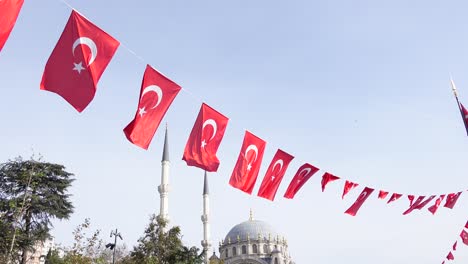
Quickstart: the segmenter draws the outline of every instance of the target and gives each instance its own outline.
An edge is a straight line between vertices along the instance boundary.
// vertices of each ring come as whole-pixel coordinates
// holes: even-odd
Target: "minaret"
[[[207,172],[205,171],[204,177],[203,198],[203,213],[201,217],[201,219],[203,223],[203,239],[201,242],[204,252],[204,258],[205,264],[209,263],[209,254],[211,246],[210,235],[209,214],[209,189],[208,185]]]
[[[161,165],[162,163],[161,179],[161,183],[158,187],[158,191],[160,194],[160,210],[159,217],[169,222],[168,207],[169,180],[170,164],[169,158],[168,141],[168,130],[166,125],[165,137],[163,151]]]

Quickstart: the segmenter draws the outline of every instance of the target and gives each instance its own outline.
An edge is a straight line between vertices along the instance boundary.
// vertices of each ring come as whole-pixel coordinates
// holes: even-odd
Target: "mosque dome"
[[[271,225],[264,221],[258,220],[254,220],[251,211],[249,220],[243,222],[232,227],[224,239],[219,244],[220,259],[226,264],[292,264],[292,261],[288,251],[288,245],[286,239],[277,232]]]
[[[256,220],[249,220],[236,225],[232,228],[225,237],[225,241],[236,241],[239,237],[239,240],[256,239],[260,238],[263,239],[276,238],[280,235],[271,227],[271,225],[264,221]]]

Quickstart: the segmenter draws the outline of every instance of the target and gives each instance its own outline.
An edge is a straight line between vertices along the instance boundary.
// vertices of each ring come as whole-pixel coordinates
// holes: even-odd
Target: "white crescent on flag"
[[[298,174],[300,177],[301,175],[303,179],[304,178],[308,176],[311,171],[311,168],[305,168],[301,170]]]
[[[208,125],[212,126],[213,128],[213,133],[210,139],[208,140],[210,141],[214,138],[217,132],[217,124],[213,119],[209,119],[207,120],[203,123],[202,130],[204,130],[204,128]]]
[[[157,107],[160,103],[162,101],[163,93],[160,87],[156,85],[150,85],[143,89],[142,95],[140,99],[141,100],[142,100],[145,94],[149,92],[154,92],[156,93],[158,97],[156,102],[152,108],[150,109],[153,109]]]
[[[95,43],[92,39],[85,37],[81,37],[77,39],[76,39],[72,47],[72,53],[74,56],[74,51],[77,46],[81,44],[85,45],[89,47],[91,51],[91,57],[88,63],[88,66],[92,64],[96,58],[97,56],[98,50]]]
[[[257,159],[258,153],[258,149],[256,145],[252,144],[248,146],[245,151],[245,158],[246,158],[249,152],[249,151],[253,151],[255,153],[255,157],[253,161],[254,163]]]

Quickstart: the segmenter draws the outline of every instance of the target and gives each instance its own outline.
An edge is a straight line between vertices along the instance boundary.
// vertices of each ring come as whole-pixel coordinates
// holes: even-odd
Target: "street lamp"
[[[111,249],[109,250],[113,250],[113,259],[112,263],[114,264],[115,262],[115,253],[117,242],[117,237],[118,237],[122,240],[123,240],[121,234],[119,233],[117,229],[116,228],[115,233],[113,229],[110,234],[110,237],[115,236],[114,243],[109,243],[105,245],[105,247]]]

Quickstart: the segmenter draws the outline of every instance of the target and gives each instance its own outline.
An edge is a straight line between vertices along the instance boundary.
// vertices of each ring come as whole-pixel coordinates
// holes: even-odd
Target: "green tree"
[[[166,221],[152,214],[148,227],[145,229],[143,237],[138,240],[138,244],[129,255],[123,259],[120,263],[125,264],[197,264],[202,263],[202,254],[198,254],[199,249],[195,247],[188,248],[184,246],[181,240],[181,231],[179,227],[173,227],[166,231],[167,223]]]
[[[26,161],[19,157],[0,165],[0,255],[7,256],[23,264],[27,263],[27,259],[28,253],[36,242],[45,240],[49,235],[52,219],[67,219],[73,211],[73,206],[70,200],[70,195],[67,191],[73,181],[73,174],[66,171],[63,165],[39,161],[32,159]]]
[[[65,250],[65,254],[63,260],[65,264],[83,264],[106,263],[102,255],[103,249],[103,241],[99,238],[100,230],[96,230],[87,238],[87,231],[90,227],[91,223],[89,218],[86,218],[83,223],[76,227],[73,232],[74,240],[73,246],[70,248]]]

